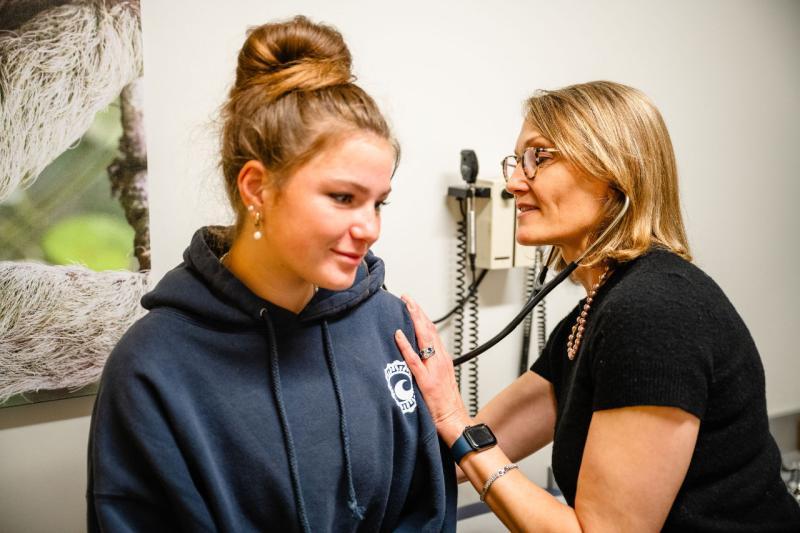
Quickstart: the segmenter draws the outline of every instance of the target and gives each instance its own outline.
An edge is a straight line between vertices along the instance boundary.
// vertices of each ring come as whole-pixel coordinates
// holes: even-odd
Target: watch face
[[[496,439],[489,427],[484,424],[478,424],[467,429],[464,433],[465,436],[473,448],[482,448],[494,445],[497,443]]]

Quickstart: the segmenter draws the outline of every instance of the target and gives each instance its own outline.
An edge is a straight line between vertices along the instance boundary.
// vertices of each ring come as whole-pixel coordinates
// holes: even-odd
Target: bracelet
[[[487,479],[479,496],[481,502],[484,502],[487,493],[494,482],[501,477],[510,471],[516,469],[518,469],[518,465],[514,463],[511,463],[504,466],[495,472]]]

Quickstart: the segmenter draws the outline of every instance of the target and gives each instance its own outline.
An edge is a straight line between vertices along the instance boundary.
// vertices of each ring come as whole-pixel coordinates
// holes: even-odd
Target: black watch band
[[[497,444],[496,438],[489,427],[484,424],[479,424],[472,426],[467,426],[460,437],[453,443],[451,450],[455,461],[458,465],[466,455],[473,452],[489,449]]]

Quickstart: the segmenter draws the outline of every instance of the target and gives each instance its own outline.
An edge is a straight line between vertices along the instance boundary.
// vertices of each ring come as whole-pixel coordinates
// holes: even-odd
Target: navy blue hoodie
[[[88,519],[89,531],[455,531],[456,488],[452,457],[440,442],[429,414],[394,343],[393,332],[399,328],[412,340],[413,328],[403,303],[382,289],[385,266],[372,253],[365,258],[350,289],[342,291],[320,290],[301,313],[295,314],[255,296],[218,261],[225,246],[221,231],[205,227],[196,233],[181,265],[167,274],[142,303],[150,312],[128,330],[108,359],[93,413],[89,448]]]

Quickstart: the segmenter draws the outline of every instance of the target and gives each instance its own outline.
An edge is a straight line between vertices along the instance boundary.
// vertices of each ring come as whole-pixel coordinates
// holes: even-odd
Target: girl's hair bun
[[[355,81],[351,72],[351,55],[340,33],[333,27],[312,22],[300,15],[288,21],[265,24],[251,29],[239,54],[236,80],[222,109],[221,162],[228,197],[237,215],[237,232],[248,216],[239,191],[238,176],[247,161],[259,161],[268,172],[267,182],[278,191],[282,188],[295,170],[335,143],[356,132],[374,135],[389,142],[399,157],[399,148],[377,104]]]
[[[354,80],[351,71],[351,55],[341,35],[336,29],[326,25],[313,23],[304,16],[298,16],[286,22],[265,24],[251,29],[239,55],[236,80],[234,92],[246,90],[259,85],[269,99],[275,100],[288,93],[298,91],[312,91],[332,86],[350,83]]]

